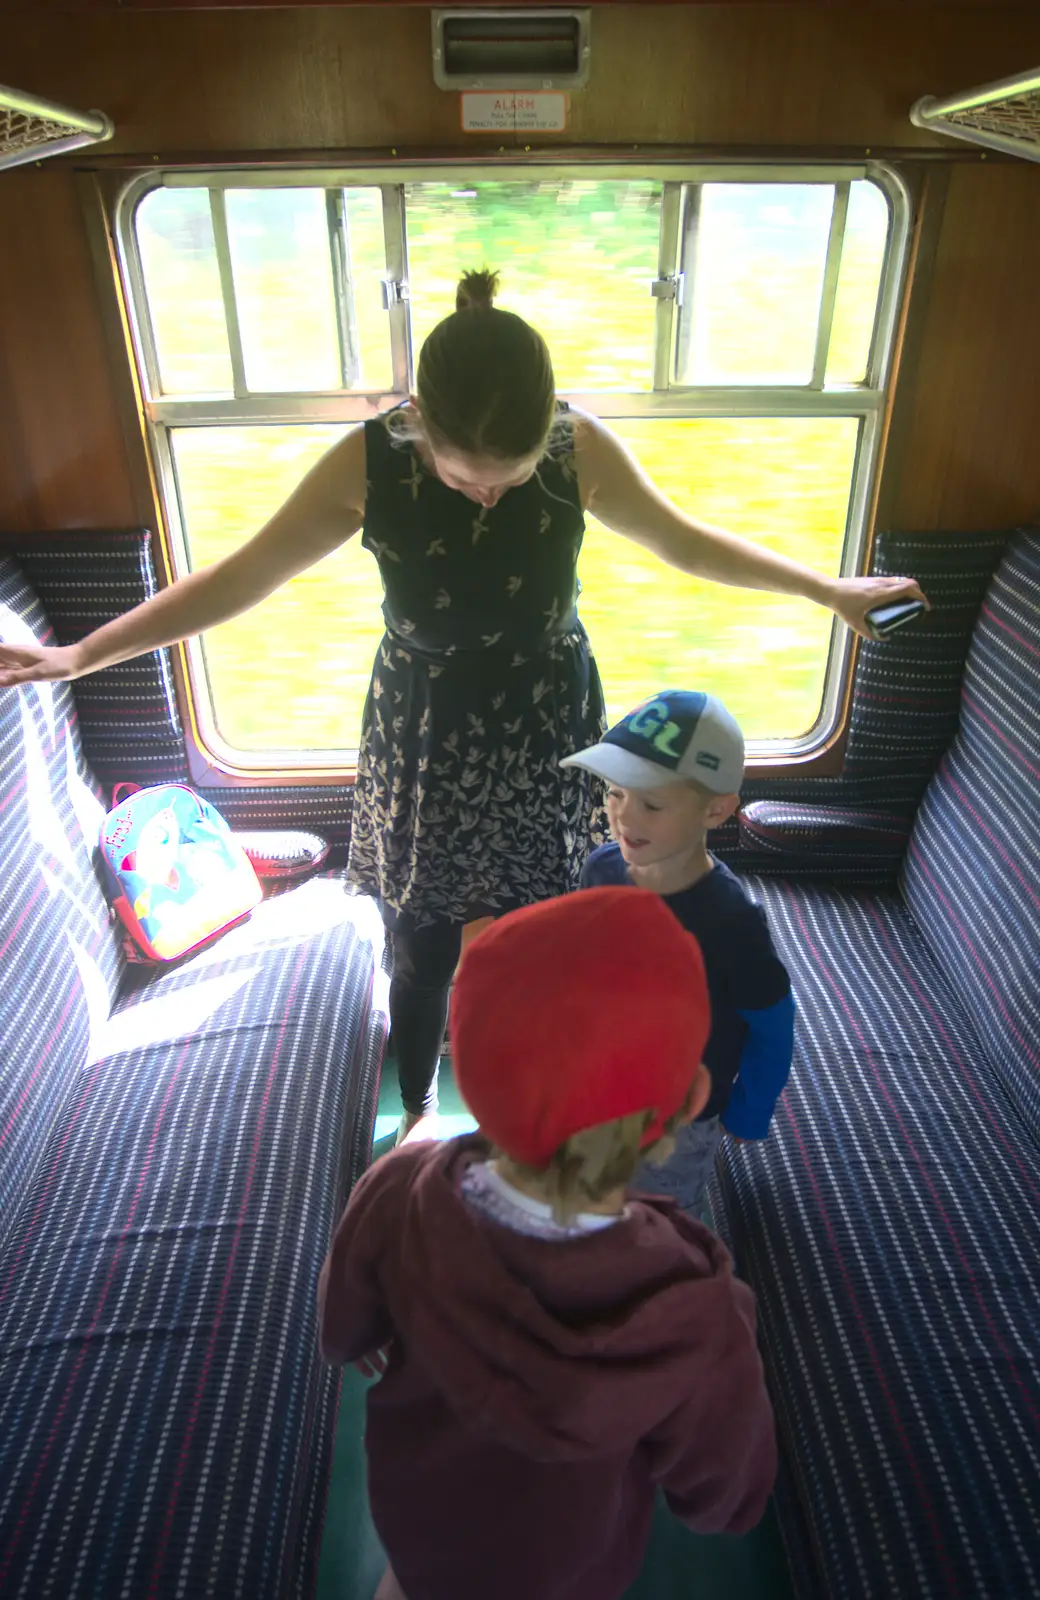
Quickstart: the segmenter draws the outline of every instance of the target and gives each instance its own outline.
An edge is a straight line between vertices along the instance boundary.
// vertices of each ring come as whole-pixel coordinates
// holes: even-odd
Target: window
[[[825,168],[543,168],[521,179],[515,169],[147,174],[131,183],[120,204],[119,237],[147,409],[178,571],[209,563],[252,535],[344,428],[406,397],[423,338],[452,307],[456,280],[465,267],[489,265],[502,272],[500,304],[529,318],[549,341],[561,395],[610,423],[679,507],[831,572],[855,571],[860,557],[906,249],[910,207],[902,181],[888,167],[841,165]],[[723,695],[762,754],[809,750],[835,726],[848,645],[827,614],[802,602],[721,588],[679,575],[590,520],[581,568],[582,606],[614,715],[662,683],[701,685]],[[194,693],[202,736],[219,758],[240,768],[349,762],[381,624],[377,568],[356,539],[256,608],[189,647]]]

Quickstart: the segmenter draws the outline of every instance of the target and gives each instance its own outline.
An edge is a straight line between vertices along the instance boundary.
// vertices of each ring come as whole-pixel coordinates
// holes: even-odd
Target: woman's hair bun
[[[468,271],[463,274],[459,282],[456,293],[456,310],[461,311],[466,309],[491,310],[499,287],[499,273],[486,269]]]
[[[515,312],[493,308],[499,275],[485,269],[465,272],[458,283],[456,309],[433,327],[422,345],[416,375],[416,397],[425,439],[437,450],[448,450],[479,458],[495,457],[506,463],[543,455],[556,413],[555,388],[551,358],[543,337]]]

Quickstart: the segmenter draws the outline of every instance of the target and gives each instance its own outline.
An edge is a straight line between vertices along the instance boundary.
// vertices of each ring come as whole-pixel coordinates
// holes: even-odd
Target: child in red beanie
[[[385,1374],[369,1392],[366,1440],[372,1518],[391,1563],[376,1600],[618,1600],[640,1571],[658,1485],[676,1514],[697,1532],[747,1531],[764,1511],[775,1473],[774,1427],[755,1341],[754,1300],[718,1239],[667,1201],[625,1195],[638,1161],[699,1112],[711,1089],[701,1058],[711,1019],[700,948],[656,894],[629,888],[603,888],[526,908],[495,923],[471,945],[456,981],[451,1018],[456,1078],[481,1132],[444,1143],[406,1144],[377,1162],[357,1186],[337,1230],[319,1285],[320,1348],[330,1363],[349,1363],[384,1352]]]

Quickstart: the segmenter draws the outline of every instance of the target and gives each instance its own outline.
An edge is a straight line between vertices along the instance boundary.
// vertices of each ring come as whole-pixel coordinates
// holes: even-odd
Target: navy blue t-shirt
[[[764,909],[751,900],[737,877],[723,863],[716,860],[713,869],[690,888],[663,897],[682,925],[698,939],[703,955],[712,1012],[712,1027],[703,1058],[712,1078],[712,1093],[698,1120],[706,1120],[726,1111],[749,1027],[740,1012],[762,1010],[776,1005],[790,993],[790,979],[774,948]],[[618,844],[610,842],[591,853],[580,878],[582,888],[632,884]]]

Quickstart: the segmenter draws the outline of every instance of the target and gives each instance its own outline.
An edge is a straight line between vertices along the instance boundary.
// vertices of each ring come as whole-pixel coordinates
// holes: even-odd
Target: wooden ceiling
[[[343,8],[354,6],[400,9],[401,5],[432,10],[429,0],[0,0],[0,13],[55,13],[230,10]],[[814,7],[834,11],[896,10],[991,11],[995,0],[572,0],[576,4],[596,8],[619,5],[632,9],[647,6],[708,6],[717,9],[753,5]],[[444,8],[546,9],[547,0],[444,0]],[[1038,0],[1000,0],[1000,10],[1034,11]],[[555,4],[564,5],[567,0],[555,0]]]

